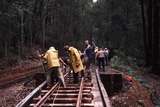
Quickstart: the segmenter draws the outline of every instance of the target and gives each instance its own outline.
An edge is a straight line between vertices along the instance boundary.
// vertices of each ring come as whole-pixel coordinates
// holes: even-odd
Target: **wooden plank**
[[[55,95],[51,95],[52,97],[57,96],[57,98],[70,97],[76,97],[77,98],[78,97],[78,93],[76,94],[60,94],[56,95],[55,93]],[[90,93],[83,93],[82,96],[85,97],[93,98],[93,95]]]
[[[69,97],[76,98],[78,97],[78,93],[76,94],[57,94],[59,95],[55,94],[53,94],[52,93],[51,98],[54,98],[56,95],[56,98],[62,98],[66,97],[71,98]],[[35,97],[37,98],[32,98],[35,99],[40,99],[40,97]],[[83,96],[87,96],[87,94],[85,95]],[[90,96],[88,95],[90,98],[91,94]]]
[[[22,107],[26,106],[26,105],[30,100],[31,99],[33,98],[36,93],[42,89],[42,87],[44,87],[45,86],[47,82],[45,81],[35,89],[27,96],[20,102],[15,106],[18,107]]]
[[[69,94],[70,96],[63,94],[60,98],[59,95],[60,97],[59,93],[58,95],[55,94],[56,97],[57,95],[56,99],[54,100],[77,100],[78,94]],[[93,98],[93,96],[91,95],[87,95],[82,99],[88,100],[92,100]],[[42,99],[40,98],[34,98],[32,99],[36,101]],[[52,98],[48,98],[48,100],[53,100],[55,98],[50,97]],[[83,96],[84,96],[84,95],[83,94]],[[70,98],[71,98],[72,99],[70,99]]]
[[[92,92],[94,97],[93,101],[94,103],[94,107],[105,107],[103,105],[102,98],[100,93],[100,89],[99,89],[97,81],[95,72],[91,72],[92,76],[93,87]]]
[[[98,71],[98,69],[96,69],[96,76],[98,84],[102,98],[104,107],[112,107],[107,93],[101,81]]]
[[[83,86],[92,87],[93,85],[93,83],[87,82],[83,84],[85,85]],[[66,86],[70,87],[71,86],[78,86],[78,84],[66,84]]]
[[[80,91],[78,90],[58,90],[58,93],[78,93]],[[83,90],[84,93],[88,93],[92,91],[90,90]]]
[[[43,104],[44,107],[75,107],[77,105],[75,104],[68,103],[64,104]],[[94,107],[94,104],[92,103],[85,103],[83,104],[82,102],[81,106],[84,107]],[[34,107],[36,105],[34,104],[30,104],[31,107]]]

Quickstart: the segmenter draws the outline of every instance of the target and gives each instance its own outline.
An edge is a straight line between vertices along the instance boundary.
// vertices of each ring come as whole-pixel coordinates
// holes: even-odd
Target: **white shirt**
[[[99,50],[101,51],[98,51],[98,57],[100,58],[104,58],[105,56],[105,52],[103,50]]]

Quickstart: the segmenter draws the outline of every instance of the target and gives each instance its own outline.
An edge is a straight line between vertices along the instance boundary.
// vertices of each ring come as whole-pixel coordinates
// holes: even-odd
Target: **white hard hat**
[[[48,49],[50,50],[56,50],[55,47],[54,48],[53,46]]]

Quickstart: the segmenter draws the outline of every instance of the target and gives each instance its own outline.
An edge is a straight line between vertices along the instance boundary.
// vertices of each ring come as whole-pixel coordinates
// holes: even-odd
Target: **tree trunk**
[[[42,23],[42,38],[43,48],[44,50],[45,46],[46,34],[45,36],[46,32],[45,34],[46,31],[45,26],[46,28],[45,24],[46,26],[46,19],[45,21],[46,17],[44,17]]]
[[[29,28],[30,30],[30,44],[29,44],[32,49],[33,41],[33,32],[32,28],[33,30],[32,26],[33,26],[32,20],[32,16],[31,16]]]
[[[145,59],[146,65],[145,63],[146,66],[149,65],[149,56],[148,58],[149,54],[149,47],[147,42],[147,38],[146,27],[146,22],[145,13],[144,4],[144,0],[141,0],[141,12],[142,16],[143,30],[143,35],[144,49],[145,55]]]
[[[46,27],[45,29],[46,25],[46,18],[47,8],[49,0],[47,0],[42,3],[44,3],[43,6],[44,6],[42,10],[42,14],[41,18],[42,24],[42,38],[43,50],[45,48],[46,44]]]
[[[20,10],[21,18],[21,52],[22,56],[23,54],[24,49],[22,48],[24,48],[23,44],[24,46],[24,14],[23,10]]]
[[[8,44],[6,40],[5,42],[5,56],[7,59],[8,55]]]
[[[153,57],[152,62],[152,67],[154,72],[157,72],[159,67],[159,58],[160,60],[159,55],[159,19],[160,21],[159,13],[158,0],[153,0],[153,38],[152,49],[153,49],[152,53]]]
[[[152,16],[153,12],[152,14],[153,2],[153,0],[149,0],[147,11],[148,21],[147,19],[148,23],[148,27],[147,25],[148,29],[147,28],[148,32],[148,33],[146,41],[148,45],[148,47],[147,51],[148,49],[147,54],[148,60],[147,61],[147,65],[151,65],[152,63],[152,33],[153,29],[152,31],[153,26],[152,24],[153,18],[152,20],[153,17]]]

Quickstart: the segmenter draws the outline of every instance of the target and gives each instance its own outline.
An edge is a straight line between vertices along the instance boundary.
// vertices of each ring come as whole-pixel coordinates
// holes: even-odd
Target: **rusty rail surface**
[[[29,102],[29,100],[30,102],[32,98],[38,93],[43,89],[41,88],[43,88],[47,85],[47,81],[45,81],[42,83],[35,89],[26,97],[19,103],[15,106],[18,107],[25,107]],[[36,107],[40,107],[46,100],[49,96],[55,89],[58,85],[59,83],[58,81],[45,95],[41,98],[35,106]],[[67,73],[63,76],[65,77],[69,74]]]
[[[45,102],[48,98],[48,96],[49,98],[51,94],[55,91],[57,87],[60,83],[58,82],[44,95],[34,106],[35,107],[41,107]],[[65,77],[69,74],[67,73],[63,76]]]
[[[45,86],[47,82],[45,81],[41,84],[35,89],[26,97],[20,102],[15,106],[17,107],[22,107],[26,106],[33,97]]]
[[[82,77],[81,81],[80,88],[77,101],[76,107],[80,107],[81,105],[82,100],[81,102],[82,99],[82,95],[83,87],[84,82],[83,84],[84,80],[84,78]]]
[[[54,90],[55,92],[55,90],[59,83],[56,83],[43,97],[38,101],[36,105],[33,106],[36,107],[41,107],[47,99],[51,94]]]

